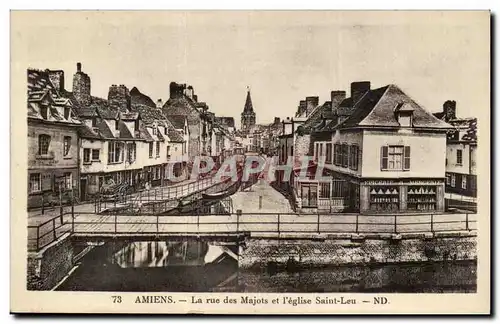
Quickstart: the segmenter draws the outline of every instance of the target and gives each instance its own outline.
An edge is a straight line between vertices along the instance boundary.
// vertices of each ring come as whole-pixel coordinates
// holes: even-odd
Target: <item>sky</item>
[[[84,70],[91,77],[92,95],[106,98],[110,84],[124,84],[130,89],[135,86],[155,101],[159,98],[168,100],[170,81],[191,84],[200,101],[205,101],[216,115],[234,117],[238,126],[245,101],[247,85],[249,86],[258,123],[269,123],[276,117],[293,117],[300,101],[307,96],[320,96],[320,103],[329,100],[331,90],[346,90],[349,96],[350,83],[354,81],[371,81],[372,89],[394,83],[430,112],[440,111],[445,100],[456,100],[458,115],[464,117],[474,116],[474,111],[489,109],[490,101],[489,79],[490,57],[489,12],[337,12],[333,11],[285,12],[258,12],[254,11],[222,12],[51,12],[41,12],[13,12],[12,17],[12,71],[30,68],[64,69],[66,89],[70,91],[77,62],[81,62]]]

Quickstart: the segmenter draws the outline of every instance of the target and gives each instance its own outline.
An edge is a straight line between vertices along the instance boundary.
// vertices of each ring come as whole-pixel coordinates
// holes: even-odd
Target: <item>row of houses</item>
[[[174,83],[170,84],[170,98],[164,105],[161,100],[155,102],[135,88],[129,90],[125,85],[110,85],[107,99],[91,96],[91,77],[82,71],[82,66],[79,62],[73,78],[72,91],[67,91],[64,84],[64,70],[43,70],[28,69],[28,208],[37,207],[48,201],[60,199],[63,193],[72,195],[80,200],[90,199],[107,185],[127,184],[129,189],[135,191],[145,187],[167,185],[175,179],[182,180],[187,177],[192,163],[192,157],[205,154],[220,160],[229,154],[234,138],[228,128],[216,121],[215,115],[209,111],[206,104],[198,103],[191,87]],[[183,111],[179,106],[187,108]]]
[[[320,105],[318,96],[307,97],[299,103],[295,117],[282,120],[282,133],[279,137],[278,160],[281,166],[286,165],[294,169],[290,178],[283,169],[276,172],[277,184],[294,196],[300,212],[315,212],[319,210],[348,211],[365,213],[392,212],[442,212],[445,208],[445,189],[454,188],[456,193],[476,195],[475,169],[476,131],[476,119],[456,119],[454,102],[445,103],[443,112],[433,115],[400,89],[397,85],[392,84],[372,90],[370,81],[351,82],[350,97],[342,90],[331,91],[329,100]],[[312,161],[307,164],[302,163],[303,156],[312,156]],[[464,183],[459,188],[458,178]]]

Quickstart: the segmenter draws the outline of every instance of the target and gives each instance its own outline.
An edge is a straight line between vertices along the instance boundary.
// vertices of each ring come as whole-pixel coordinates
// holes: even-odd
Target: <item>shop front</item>
[[[444,181],[440,179],[432,180],[401,180],[374,180],[362,181],[360,188],[360,213],[415,213],[444,212]]]

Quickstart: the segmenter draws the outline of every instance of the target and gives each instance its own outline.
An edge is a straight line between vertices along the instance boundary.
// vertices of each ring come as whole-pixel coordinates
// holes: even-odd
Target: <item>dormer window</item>
[[[413,127],[413,114],[414,110],[410,103],[398,103],[396,106],[394,111],[397,122],[399,123],[401,127]]]
[[[67,121],[70,117],[70,109],[69,107],[65,107],[64,110],[64,117]]]
[[[115,130],[119,130],[119,121],[115,121]]]
[[[48,119],[48,110],[47,106],[41,106],[40,109],[40,113],[43,119]]]

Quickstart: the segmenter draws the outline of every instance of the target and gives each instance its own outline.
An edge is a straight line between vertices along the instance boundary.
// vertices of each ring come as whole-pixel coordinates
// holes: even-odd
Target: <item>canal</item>
[[[196,241],[174,241],[170,242],[139,242],[118,244],[112,243],[96,247],[80,260],[72,272],[57,286],[56,290],[73,291],[199,292],[372,292],[425,293],[476,292],[476,263],[472,261],[456,261],[367,266],[330,266],[319,268],[277,270],[272,267],[261,270],[239,270],[238,265],[237,247],[214,245]]]

